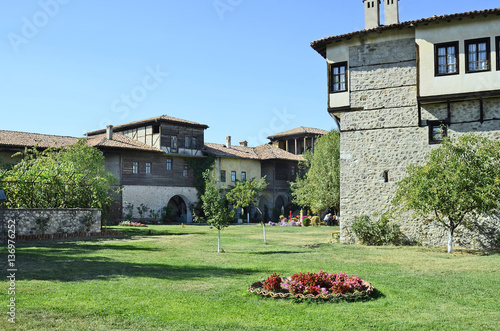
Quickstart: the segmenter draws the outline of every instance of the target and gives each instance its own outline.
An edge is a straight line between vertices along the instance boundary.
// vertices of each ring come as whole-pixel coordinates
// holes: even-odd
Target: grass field
[[[10,297],[7,293],[8,281],[4,278],[4,288],[0,291],[1,313],[0,329],[5,330],[314,330],[500,330],[500,254],[496,252],[482,252],[458,250],[452,255],[446,254],[446,248],[346,246],[331,241],[331,232],[339,228],[323,227],[310,228],[267,227],[267,245],[263,245],[262,228],[256,225],[232,226],[222,231],[222,246],[226,253],[217,253],[217,231],[204,226],[184,226],[172,225],[128,229],[123,238],[49,242],[20,242],[16,244],[16,325],[8,323],[7,307]],[[291,300],[265,299],[247,292],[247,286],[275,272],[287,276],[294,273],[320,270],[352,274],[372,283],[377,291],[377,297],[370,301],[327,303],[304,302],[299,304]],[[1,254],[2,269],[7,275],[7,251],[3,243]]]

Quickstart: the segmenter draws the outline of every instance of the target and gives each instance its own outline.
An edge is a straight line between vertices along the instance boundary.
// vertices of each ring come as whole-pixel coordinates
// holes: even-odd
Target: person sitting
[[[326,222],[327,226],[330,226],[331,220],[331,215],[332,217],[331,213],[327,213],[329,214],[326,214],[323,221]]]

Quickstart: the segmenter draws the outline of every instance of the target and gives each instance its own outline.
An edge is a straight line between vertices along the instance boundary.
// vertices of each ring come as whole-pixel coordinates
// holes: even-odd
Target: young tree
[[[455,140],[445,138],[440,147],[430,152],[425,163],[408,165],[407,176],[397,183],[398,188],[393,203],[404,210],[413,210],[422,215],[430,216],[435,223],[449,231],[448,252],[452,253],[454,229],[462,225],[469,226],[480,214],[489,215],[497,213],[500,209],[500,141],[488,139],[471,134],[466,134]]]
[[[338,131],[333,130],[317,140],[314,147],[314,154],[307,152],[305,156],[307,160],[305,164],[309,169],[305,175],[297,177],[296,181],[291,183],[293,200],[298,206],[310,208],[316,214],[325,209],[334,207],[339,211],[340,195],[340,135]]]
[[[234,211],[229,209],[227,206],[227,201],[225,197],[217,186],[217,182],[214,177],[210,175],[210,169],[207,169],[203,174],[205,181],[205,191],[201,197],[202,203],[202,207],[208,222],[210,224],[218,230],[218,252],[221,252],[221,230],[230,225],[230,224],[234,218]]]
[[[255,203],[257,209],[263,217],[262,211],[258,208],[256,203],[259,199],[259,195],[267,186],[265,177],[263,177],[259,180],[253,179],[249,181],[238,181],[236,184],[226,196],[228,201],[232,203],[235,208],[246,208]],[[265,222],[262,222],[264,235],[264,244],[266,241]]]
[[[229,191],[226,197],[228,201],[232,203],[235,208],[246,208],[258,201],[259,195],[267,186],[266,181],[264,177],[259,180],[253,179],[249,181],[237,181],[235,186]]]

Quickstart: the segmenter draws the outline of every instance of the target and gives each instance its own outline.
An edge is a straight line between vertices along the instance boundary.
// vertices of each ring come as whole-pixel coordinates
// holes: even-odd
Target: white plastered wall
[[[442,22],[439,24],[430,24],[426,26],[419,26],[416,30],[416,39],[419,49],[419,68],[420,96],[428,96],[454,94],[495,90],[500,89],[500,72],[496,66],[496,56],[495,37],[500,35],[497,16],[490,16],[486,17],[464,18],[463,20],[450,22]],[[490,37],[490,59],[491,63],[489,71],[482,72],[466,73],[465,40],[484,38]],[[459,74],[435,77],[435,56],[434,45],[437,44],[451,42],[459,41]]]

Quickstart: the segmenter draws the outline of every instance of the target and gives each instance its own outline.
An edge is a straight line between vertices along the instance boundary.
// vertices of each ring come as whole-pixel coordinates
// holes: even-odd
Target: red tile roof
[[[31,133],[12,131],[0,130],[0,148],[24,148],[26,147],[31,148],[35,147],[44,148],[59,148],[75,144],[82,138]],[[114,133],[112,140],[106,139],[104,134],[90,137],[87,140],[89,145],[100,148],[113,148],[137,150],[164,153],[161,149],[156,148],[134,140],[122,134]]]
[[[301,161],[305,161],[304,157],[300,155],[296,155],[269,144],[266,144],[255,147],[255,151],[261,160],[266,160],[277,159],[284,160]]]
[[[239,158],[259,160],[259,158],[252,147],[235,146],[231,146],[231,148],[227,148],[226,145],[210,143],[205,143],[205,152],[209,154],[217,157],[234,158]]]
[[[326,58],[326,46],[331,43],[345,39],[349,39],[374,33],[379,33],[386,30],[409,28],[413,28],[419,25],[427,25],[431,23],[449,22],[453,20],[460,20],[467,17],[472,18],[477,16],[500,15],[500,8],[495,8],[493,9],[488,9],[484,10],[453,14],[436,16],[389,25],[382,25],[378,27],[366,30],[363,30],[341,35],[327,37],[311,42],[311,47]]]
[[[27,147],[31,148],[37,146],[41,148],[58,148],[74,144],[78,142],[79,138],[64,136],[47,135],[45,134],[31,133],[14,131],[0,130],[0,146],[22,148]]]
[[[272,135],[267,137],[269,139],[279,138],[283,137],[301,135],[324,135],[328,133],[328,131],[320,129],[305,127],[302,126],[297,128],[286,131]]]
[[[306,160],[302,156],[293,154],[285,151],[269,144],[266,144],[255,147],[231,146],[231,148],[227,148],[226,145],[209,143],[205,143],[205,153],[218,157],[231,158],[237,158],[255,160],[269,160],[274,159],[298,161],[302,161]]]
[[[118,131],[123,131],[133,127],[135,127],[157,123],[165,122],[184,125],[197,127],[207,129],[208,127],[207,125],[194,122],[173,117],[165,115],[154,117],[137,121],[132,122],[119,125],[113,127],[113,131],[117,132]],[[106,132],[106,128],[86,133],[89,136],[101,134]]]

